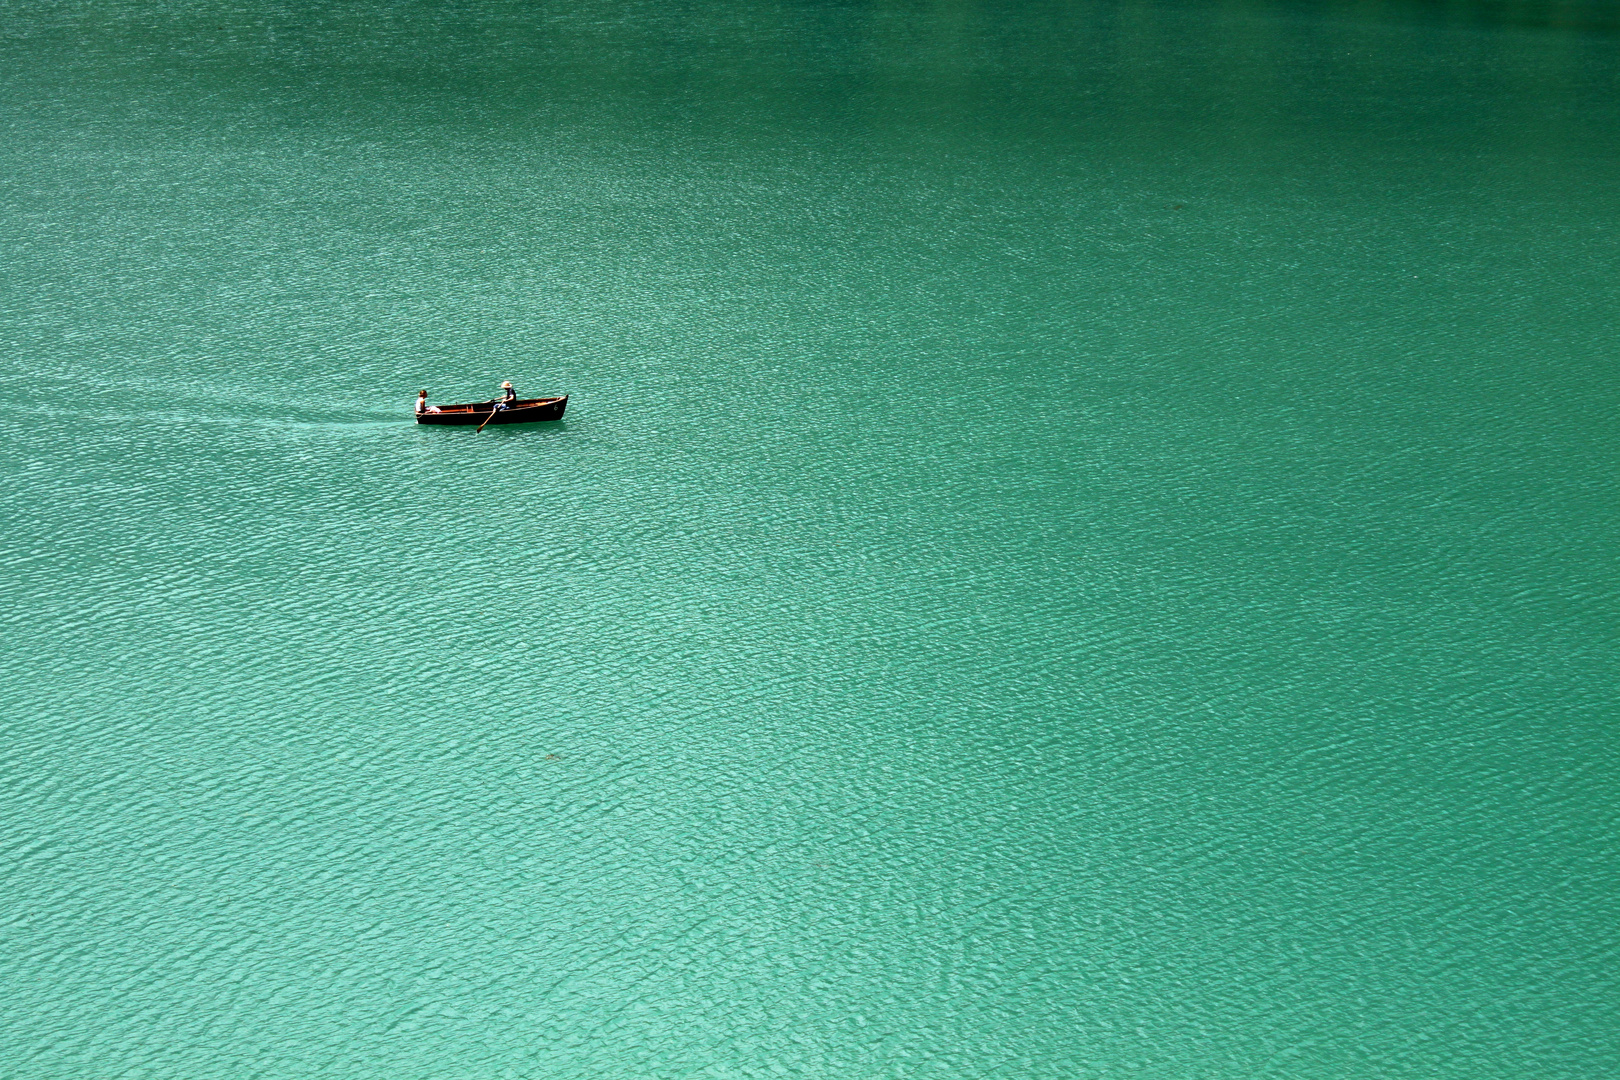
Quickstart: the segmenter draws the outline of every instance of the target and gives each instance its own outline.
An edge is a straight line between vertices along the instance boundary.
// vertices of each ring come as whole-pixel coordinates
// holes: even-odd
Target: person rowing
[[[485,426],[491,422],[499,412],[511,410],[517,403],[516,393],[510,381],[502,382],[503,397],[490,401],[491,408],[490,412],[478,426],[477,431],[481,432]]]

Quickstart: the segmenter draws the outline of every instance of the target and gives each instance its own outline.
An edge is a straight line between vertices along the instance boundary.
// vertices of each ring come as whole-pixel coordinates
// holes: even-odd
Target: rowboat
[[[565,395],[561,397],[522,399],[513,402],[509,408],[502,410],[495,409],[496,401],[440,406],[437,412],[416,413],[416,423],[421,424],[476,426],[487,422],[492,425],[561,420],[569,398]]]

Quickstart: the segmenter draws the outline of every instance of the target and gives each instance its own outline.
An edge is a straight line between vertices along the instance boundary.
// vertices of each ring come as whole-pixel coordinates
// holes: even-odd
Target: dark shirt
[[[502,400],[507,403],[515,402],[516,398],[515,389],[508,387],[504,389],[504,396]]]

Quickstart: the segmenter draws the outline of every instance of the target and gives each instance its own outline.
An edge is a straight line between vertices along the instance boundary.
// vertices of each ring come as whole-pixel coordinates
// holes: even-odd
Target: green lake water
[[[0,2],[0,1067],[6,1080],[818,1078],[1601,1080],[1620,1076],[1620,523],[1620,8],[1600,0],[901,2],[22,3]],[[524,395],[572,394],[563,422],[483,431],[414,426],[410,402],[487,399],[506,378]]]

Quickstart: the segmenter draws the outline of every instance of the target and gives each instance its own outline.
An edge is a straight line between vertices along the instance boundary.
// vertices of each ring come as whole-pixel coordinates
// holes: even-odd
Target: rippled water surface
[[[158,4],[0,3],[0,701],[0,1074],[8,1078],[687,1078],[1582,1078],[1620,1077],[1616,356],[1620,268],[1620,13],[1609,3],[945,2]],[[572,393],[564,422],[483,432],[412,425],[411,399],[484,399],[506,378],[524,394]]]

